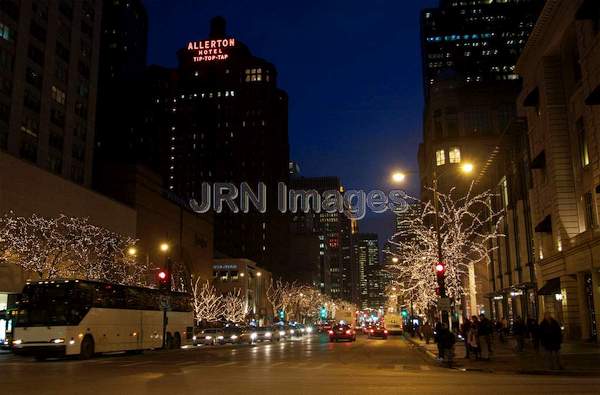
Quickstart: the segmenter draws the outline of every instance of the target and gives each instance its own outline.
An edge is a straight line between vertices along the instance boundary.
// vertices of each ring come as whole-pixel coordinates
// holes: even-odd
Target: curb
[[[437,360],[437,355],[430,351],[425,347],[417,343],[417,342],[410,338],[405,336],[402,336],[404,340],[408,341],[410,343],[422,352],[434,360]]]

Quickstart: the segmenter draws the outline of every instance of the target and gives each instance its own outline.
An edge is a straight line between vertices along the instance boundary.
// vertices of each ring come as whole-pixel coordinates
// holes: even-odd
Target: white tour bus
[[[16,354],[31,355],[40,360],[50,356],[63,356],[78,355],[83,359],[91,358],[95,353],[123,351],[137,351],[161,348],[163,341],[163,322],[166,322],[165,341],[166,348],[178,348],[182,345],[191,344],[193,333],[193,316],[189,295],[183,293],[165,292],[154,289],[82,280],[53,280],[27,283],[23,291],[22,298],[18,305],[13,340],[13,350]]]

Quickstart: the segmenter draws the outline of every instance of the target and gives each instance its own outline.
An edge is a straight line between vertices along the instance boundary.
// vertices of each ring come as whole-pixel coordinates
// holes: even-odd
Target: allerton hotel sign
[[[230,48],[234,47],[236,43],[234,38],[226,38],[222,39],[215,39],[195,41],[191,41],[188,43],[187,50],[193,53],[193,61],[197,63],[200,62],[205,62],[222,61],[229,58],[228,52]]]

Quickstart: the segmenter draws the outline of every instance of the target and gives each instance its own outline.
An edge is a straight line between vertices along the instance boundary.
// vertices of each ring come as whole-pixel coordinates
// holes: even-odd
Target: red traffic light
[[[167,273],[164,271],[160,271],[158,274],[158,278],[162,280],[165,280],[167,277]]]
[[[435,271],[440,274],[444,272],[445,270],[445,265],[441,263],[438,263],[435,267]]]

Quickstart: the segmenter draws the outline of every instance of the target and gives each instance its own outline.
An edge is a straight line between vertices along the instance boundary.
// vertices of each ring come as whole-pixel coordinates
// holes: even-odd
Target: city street
[[[0,388],[7,393],[30,394],[92,394],[112,393],[129,395],[152,393],[170,394],[247,394],[251,393],[288,394],[354,394],[375,393],[380,394],[479,393],[597,393],[600,378],[563,377],[490,374],[447,369],[436,366],[424,355],[403,339],[371,340],[359,337],[356,343],[328,343],[326,336],[313,337],[271,344],[197,348],[172,351],[150,351],[140,355],[124,355],[101,356],[88,361],[66,360],[39,362],[10,355],[0,355]]]

